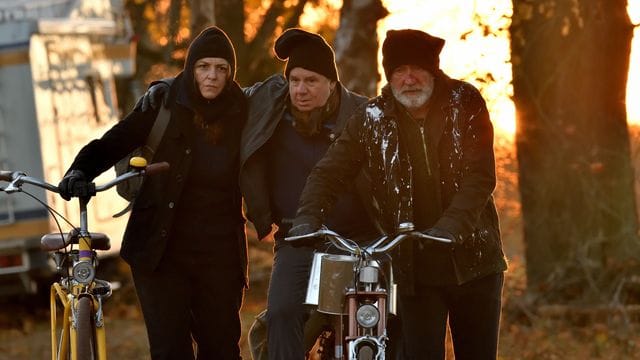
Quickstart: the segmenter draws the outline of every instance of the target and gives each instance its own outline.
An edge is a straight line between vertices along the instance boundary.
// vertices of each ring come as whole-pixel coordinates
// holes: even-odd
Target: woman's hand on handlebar
[[[90,195],[90,183],[87,179],[85,174],[80,170],[71,170],[66,174],[60,182],[58,186],[60,196],[64,199],[68,201],[73,197],[85,197]]]
[[[146,165],[146,160],[141,159],[145,164],[138,166],[132,165],[129,171],[120,175],[114,179],[104,184],[98,186],[88,180],[85,174],[79,170],[70,170],[62,179],[55,191],[60,193],[61,197],[67,201],[74,197],[88,197],[93,196],[98,192],[104,191],[122,182],[134,177],[141,176],[148,176],[157,174],[168,170],[171,166],[166,162],[159,162]]]

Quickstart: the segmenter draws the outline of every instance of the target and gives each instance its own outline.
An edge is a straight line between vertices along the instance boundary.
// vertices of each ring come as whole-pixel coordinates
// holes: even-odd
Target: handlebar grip
[[[147,166],[146,166],[145,170],[145,174],[148,175],[154,175],[154,174],[163,172],[169,170],[170,166],[171,165],[167,162],[157,162],[159,163],[154,163]]]
[[[9,182],[13,180],[13,172],[11,171],[2,170],[1,172],[0,170],[0,181],[5,181]]]

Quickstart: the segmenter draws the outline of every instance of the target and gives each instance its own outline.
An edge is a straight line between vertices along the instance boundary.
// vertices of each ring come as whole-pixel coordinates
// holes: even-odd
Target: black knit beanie
[[[288,59],[284,72],[287,79],[293,68],[300,67],[323,75],[329,79],[334,81],[338,81],[338,75],[335,60],[334,52],[324,38],[317,34],[311,33],[297,28],[293,28],[285,31],[279,36],[275,43],[274,49],[276,54],[279,59],[284,60]]]
[[[230,65],[230,80],[235,79],[235,75],[236,61],[234,48],[228,36],[224,31],[217,27],[212,26],[203,30],[192,42],[189,47],[185,61],[184,71],[189,78],[193,78],[193,68],[196,61],[202,58],[209,57],[224,58]]]
[[[439,55],[445,43],[444,39],[432,36],[422,31],[411,29],[405,29],[401,30],[388,30],[382,46],[382,62],[387,80],[389,80],[394,70],[400,66],[405,65],[416,65],[430,72],[435,76],[439,69]]]

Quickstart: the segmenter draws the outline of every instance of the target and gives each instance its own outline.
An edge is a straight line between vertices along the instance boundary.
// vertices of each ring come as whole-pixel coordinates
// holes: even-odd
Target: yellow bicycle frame
[[[71,360],[77,360],[75,351],[78,337],[77,328],[72,319],[72,308],[76,307],[81,294],[92,297],[93,309],[98,309],[100,305],[96,298],[92,295],[84,291],[84,285],[74,285],[70,293],[68,289],[63,287],[60,283],[56,282],[51,287],[50,296],[51,330],[52,360],[67,360],[67,354],[69,354],[69,346],[74,349],[71,353]],[[106,347],[106,333],[104,323],[96,324],[95,319],[96,310],[91,313],[94,318],[93,327],[97,360],[107,360]],[[88,237],[79,237],[79,246],[80,254],[87,254],[87,251],[91,252],[91,239]],[[58,348],[58,335],[57,337],[58,321],[57,316],[58,300],[63,307],[63,317],[61,323],[61,335],[60,348]],[[81,256],[80,261],[91,261],[91,257]],[[93,283],[87,286],[92,287]]]

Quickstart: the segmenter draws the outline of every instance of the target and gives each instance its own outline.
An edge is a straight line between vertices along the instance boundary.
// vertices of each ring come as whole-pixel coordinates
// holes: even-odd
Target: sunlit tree
[[[621,304],[631,300],[628,284],[637,274],[640,248],[629,139],[625,106],[626,84],[633,27],[627,13],[627,0],[580,0],[570,1],[548,0],[513,0],[513,17],[511,32],[514,96],[517,112],[516,142],[525,239],[528,285],[542,303],[590,303]]]
[[[349,89],[367,96],[372,97],[376,95],[377,87],[380,77],[377,68],[378,41],[376,36],[377,22],[388,14],[381,0],[344,0],[340,13],[340,25],[334,41],[337,62],[342,83]]]

